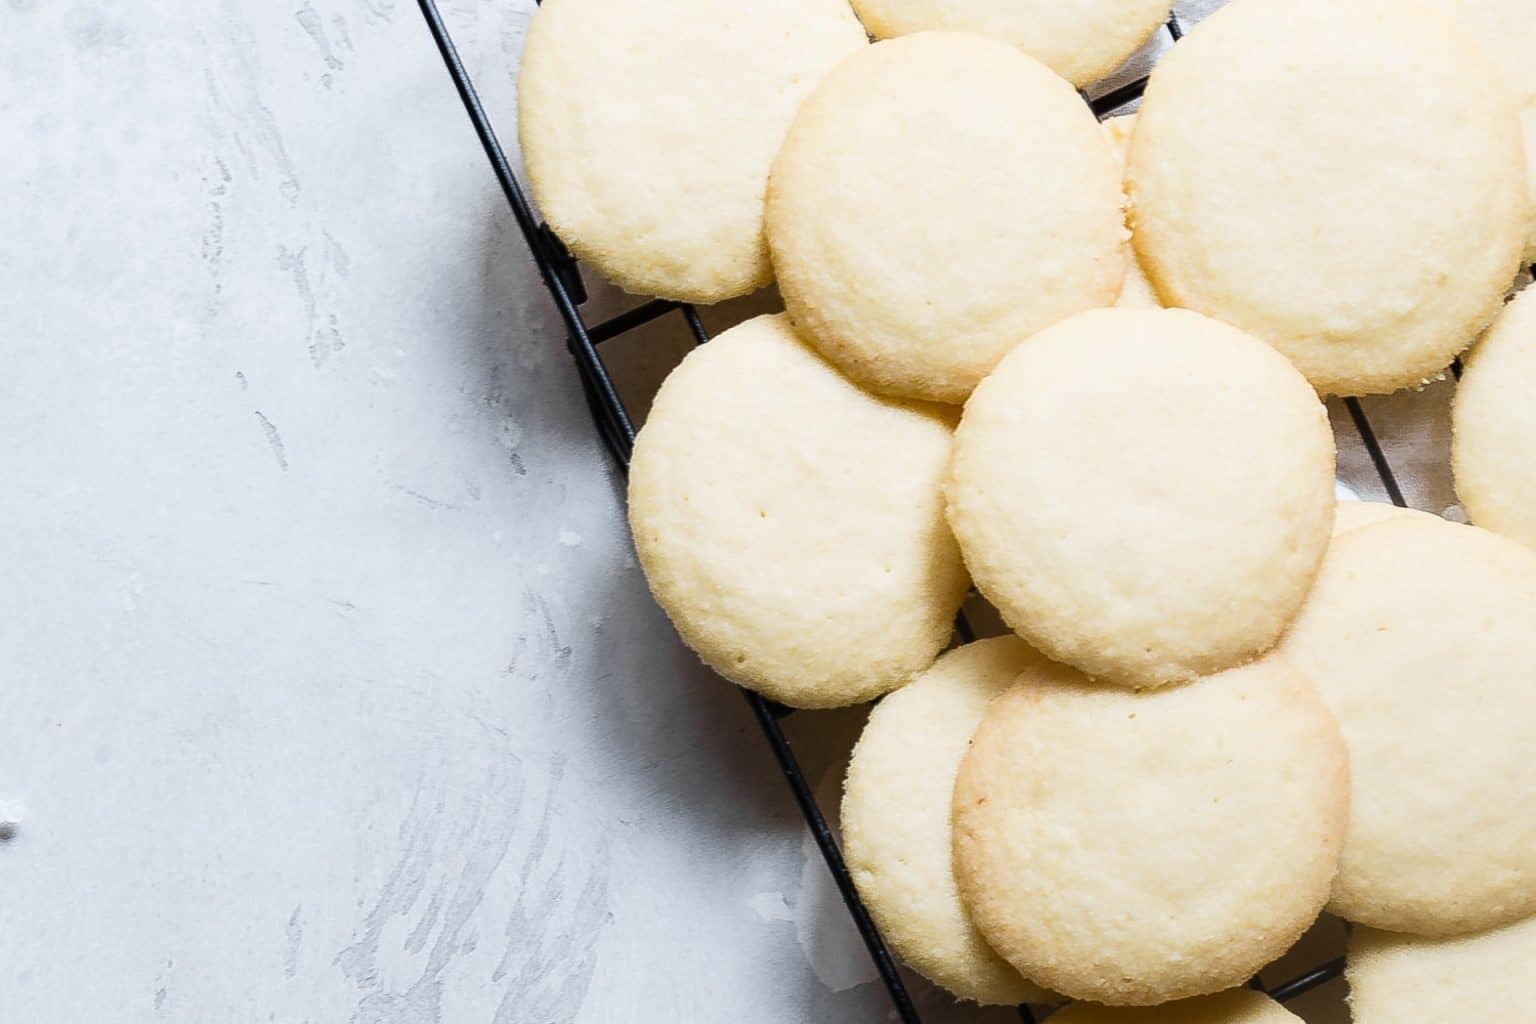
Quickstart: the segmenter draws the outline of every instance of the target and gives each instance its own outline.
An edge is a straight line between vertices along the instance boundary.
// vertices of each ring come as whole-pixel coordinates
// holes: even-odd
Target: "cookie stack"
[[[546,1],[530,28],[520,88],[523,154],[540,208],[572,251],[630,291],[714,303],[777,281],[786,312],[746,321],[685,358],[658,391],[631,462],[628,514],[651,591],[690,647],[726,678],[795,708],[876,704],[849,767],[841,821],[851,875],[890,945],[909,965],[962,998],[985,1003],[1074,1000],[1062,1022],[1258,1022],[1296,1019],[1263,995],[1235,990],[1291,947],[1325,908],[1354,923],[1355,1019],[1392,1024],[1443,995],[1440,975],[1488,979],[1467,1004],[1535,1014],[1536,840],[1536,561],[1536,420],[1536,307],[1516,300],[1470,358],[1456,412],[1456,473],[1468,511],[1498,533],[1386,506],[1334,506],[1334,441],[1322,397],[1386,393],[1437,378],[1498,316],[1533,231],[1517,64],[1467,10],[1511,5],[1387,0],[1233,0],[1175,46],[1154,69],[1139,116],[1099,126],[1076,90],[1120,64],[1169,14],[1166,0],[1055,4],[1037,0]],[[1013,633],[949,649],[952,622],[972,586]]]

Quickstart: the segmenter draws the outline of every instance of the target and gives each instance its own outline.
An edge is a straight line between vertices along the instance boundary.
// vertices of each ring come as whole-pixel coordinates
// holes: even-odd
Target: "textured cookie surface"
[[[1050,1019],[1058,1024],[1297,1024],[1301,1020],[1275,1001],[1260,993],[1244,989],[1154,1007],[1116,1008],[1084,1003],[1071,1004]]]
[[[861,702],[902,684],[928,667],[946,643],[967,584],[956,546],[944,524],[940,485],[950,444],[950,417],[937,407],[921,407],[875,398],[852,385],[798,338],[785,316],[751,319],[689,354],[661,387],[635,446],[629,485],[629,515],[637,552],[654,595],[688,645],[722,675],[789,705],[820,708]]]
[[[868,41],[844,0],[778,0],[766,4],[737,0],[669,0],[661,5],[621,0],[549,0],[537,10],[529,27],[519,81],[519,132],[533,196],[556,233],[572,250],[628,291],[710,303],[766,285],[772,277],[763,230],[763,197],[769,166],[798,104],[828,70]]]
[[[1139,693],[1092,683],[1071,669],[1042,661],[990,705],[959,771],[954,798],[955,866],[962,897],[991,946],[1028,977],[1067,996],[1111,1004],[1150,1004],[1217,992],[1241,984],[1291,945],[1312,922],[1327,898],[1348,813],[1348,772],[1343,741],[1324,703],[1301,673],[1277,658],[1269,658],[1188,685]]]
[[[1536,20],[1529,0],[1428,0],[1458,23],[1482,48],[1519,107],[1526,145],[1526,166],[1532,194],[1536,194],[1536,132]],[[1533,204],[1533,215],[1526,245],[1526,262],[1536,259],[1536,204]]]
[[[1127,259],[1120,179],[1112,147],[1071,87],[1035,60],[1003,44],[977,35],[924,32],[878,43],[843,64],[823,81],[797,114],[771,173],[765,224],[786,309],[810,339],[853,378],[882,393],[959,403],[1009,348],[1043,326],[1086,308],[1112,304],[1120,291]]]
[[[892,950],[917,971],[961,997],[985,1004],[1010,1004],[1048,1000],[1047,993],[1027,982],[986,944],[961,903],[952,868],[951,802],[956,772],[989,701],[1013,684],[1024,668],[1041,657],[1016,637],[981,640],[946,653],[920,678],[880,702],[873,710],[851,759],[841,814],[845,858],[860,895]]]
[[[1119,299],[1115,305],[1131,308],[1155,308],[1163,305],[1133,252]],[[1106,119],[1101,125],[1120,159],[1123,171],[1136,118],[1136,114],[1126,114]]]
[[[1439,517],[1417,510],[1400,507],[1389,503],[1358,501],[1340,501],[1336,507],[1334,527],[1334,536],[1379,523],[1400,519],[1422,518],[1427,521],[1437,521]]]
[[[956,438],[947,489],[949,518],[977,586],[1014,630],[1047,655],[1108,681],[1142,688],[1179,682],[1254,658],[1273,644],[1305,596],[1328,542],[1334,507],[1334,446],[1325,410],[1304,379],[1274,350],[1242,332],[1189,311],[1108,309],[1083,313],[1036,335],[1011,352],[968,402]]]
[[[1357,928],[1352,931],[1347,971],[1354,1024],[1395,1024],[1416,1020],[1440,1022],[1494,1022],[1527,1020],[1536,1006],[1536,922],[1534,918],[1500,929],[1452,939],[1432,940]]]
[[[1169,15],[1172,0],[1088,0],[1065,4],[1055,0],[853,0],[854,8],[873,36],[884,38],[926,30],[955,30],[987,35],[1020,48],[1078,86],[1087,85],[1105,76],[1145,43]]]
[[[1472,522],[1536,547],[1536,406],[1531,397],[1536,388],[1536,290],[1528,288],[1507,305],[1490,331],[1476,345],[1469,356],[1453,402],[1452,463],[1457,493]]]
[[[1520,125],[1513,102],[1474,42],[1441,14],[1397,0],[1237,0],[1203,22],[1159,63],[1149,83],[1131,148],[1129,175],[1138,254],[1162,299],[1243,327],[1285,352],[1321,392],[1339,394],[1386,393],[1437,376],[1494,316],[1517,268],[1529,217]]]
[[[1536,553],[1476,527],[1412,516],[1388,520],[1343,534],[1334,541],[1312,594],[1279,649],[1315,681],[1339,721],[1351,752],[1354,809],[1330,909],[1350,921],[1401,932],[1444,936],[1492,927],[1536,912],[1536,759],[1530,756],[1531,737],[1536,734],[1536,647],[1531,641],[1536,615]]]

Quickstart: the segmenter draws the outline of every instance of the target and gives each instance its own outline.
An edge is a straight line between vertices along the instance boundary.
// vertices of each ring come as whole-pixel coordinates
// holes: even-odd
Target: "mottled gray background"
[[[697,667],[649,601],[625,539],[618,480],[595,439],[553,315],[410,0],[0,0],[0,356],[0,525],[0,819],[20,822],[0,847],[0,1019],[28,1024],[211,1022],[413,1024],[680,1021],[885,1021],[889,1009],[738,695]],[[510,142],[516,63],[532,0],[444,0],[445,14]],[[1443,422],[1434,395],[1374,403],[1403,457],[1425,465],[1413,491],[1422,507],[1444,507]],[[812,772],[835,795],[838,757],[858,729],[857,712],[792,719]],[[674,331],[615,351],[637,402],[685,342]],[[1368,491],[1373,479],[1342,419],[1343,475]],[[946,1012],[947,999],[918,986],[934,1020],[1007,1021],[1007,1013]]]

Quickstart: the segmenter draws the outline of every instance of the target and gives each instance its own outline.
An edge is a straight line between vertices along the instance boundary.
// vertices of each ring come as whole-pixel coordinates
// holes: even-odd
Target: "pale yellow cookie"
[[[1526,245],[1525,260],[1536,259],[1536,172],[1536,86],[1536,11],[1529,0],[1428,0],[1458,22],[1482,48],[1520,108],[1522,125],[1525,135],[1527,172],[1533,199],[1533,217]]]
[[[1023,669],[1042,658],[1016,637],[981,640],[946,653],[917,680],[881,701],[874,709],[850,761],[841,814],[845,858],[859,894],[892,951],[920,973],[960,997],[984,1004],[1016,1004],[1049,1000],[1048,994],[1025,980],[984,942],[962,905],[952,869],[951,799],[957,769],[989,701],[1013,683]]]
[[[1334,444],[1325,409],[1302,377],[1276,351],[1240,331],[1189,311],[1108,309],[1081,314],[1039,333],[1015,349],[979,387],[967,405],[956,438],[947,492],[949,519],[979,590],[996,606],[1009,626],[1044,653],[1105,681],[1141,688],[1180,682],[1255,658],[1274,643],[1306,595],[1328,542],[1334,509]]]
[[[1477,42],[1517,102],[1523,105],[1536,102],[1536,21],[1532,20],[1531,0],[1423,0],[1427,6],[1437,8],[1456,22]]]
[[[1336,507],[1334,526],[1334,536],[1378,523],[1400,519],[1422,518],[1436,522],[1441,518],[1422,511],[1400,507],[1389,503],[1358,501],[1340,501]]]
[[[1129,174],[1137,252],[1163,301],[1203,312],[1249,330],[1287,354],[1321,392],[1335,394],[1384,393],[1432,379],[1491,321],[1517,269],[1529,219],[1522,134],[1514,104],[1475,43],[1440,13],[1396,0],[1234,0],[1198,26],[1159,63],[1150,80],[1131,147]]]
[[[873,36],[884,38],[926,30],[953,30],[980,33],[1017,46],[1078,86],[1091,84],[1114,70],[1147,41],[1169,16],[1173,0],[1077,0],[1071,4],[1052,0],[853,0],[853,7]]]
[[[1472,522],[1536,547],[1536,405],[1531,398],[1536,391],[1536,289],[1528,288],[1507,305],[1490,331],[1476,345],[1469,356],[1452,405],[1452,464],[1457,494]]]
[[[942,515],[941,481],[950,444],[950,418],[942,410],[876,398],[855,387],[800,340],[784,315],[750,319],[689,354],[663,384],[636,442],[629,479],[629,516],[637,552],[653,593],[688,645],[723,676],[784,703],[802,708],[855,704],[900,686],[928,667],[950,638],[952,622],[967,588],[965,572]]]
[[[847,56],[867,46],[867,37],[844,0],[669,0],[661,5],[623,0],[545,0],[530,22],[519,78],[519,135],[532,193],[554,231],[573,252],[628,291],[696,302],[713,302],[755,290],[773,279],[762,227],[764,192],[769,166],[796,108],[824,74]]]
[[[1536,761],[1530,739],[1536,735],[1536,643],[1536,553],[1476,527],[1413,516],[1393,518],[1337,537],[1309,599],[1278,650],[1312,678],[1335,713],[1350,748],[1354,796],[1349,831],[1330,909],[1348,920],[1390,930],[1442,936],[1488,928],[1536,913]]]
[[[1127,258],[1120,178],[1112,148],[1070,86],[1032,58],[993,40],[961,33],[920,33],[876,44],[843,64],[820,85],[797,114],[771,173],[767,209],[767,234],[786,309],[811,340],[853,378],[876,392],[959,403],[1007,350],[1029,334],[1074,312],[1113,303],[1122,286]]]
[[[1438,1024],[1525,1022],[1536,1016],[1536,918],[1502,928],[1455,939],[1430,940],[1356,927],[1351,934],[1347,973],[1353,1022],[1357,1024],[1403,1024],[1412,1020]]]
[[[1239,986],[1298,939],[1322,909],[1335,873],[1348,810],[1348,770],[1345,747],[1329,711],[1306,678],[1284,661],[1273,657],[1183,686],[1140,693],[1096,685],[1071,669],[1045,662],[1027,668],[1017,684],[991,703],[959,770],[954,797],[955,867],[960,890],[978,928],[997,952],[1030,978],[1069,997],[1116,1005],[1155,1004]]]
[[[1133,252],[1122,290],[1116,305],[1127,308],[1156,308],[1163,305]],[[1136,114],[1132,113],[1109,118],[1100,123],[1119,155],[1123,170],[1136,118]]]
[[[1087,1003],[1072,1004],[1050,1018],[1053,1024],[1299,1024],[1300,1019],[1264,994],[1245,989],[1236,990],[1155,1007],[1137,1008],[1115,1008]]]

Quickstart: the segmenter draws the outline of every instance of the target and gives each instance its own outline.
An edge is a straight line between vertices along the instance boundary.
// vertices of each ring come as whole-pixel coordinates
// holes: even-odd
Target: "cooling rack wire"
[[[567,330],[567,346],[575,361],[592,418],[609,452],[621,468],[627,470],[636,430],[602,355],[599,346],[661,318],[677,314],[696,345],[711,338],[693,305],[660,299],[648,301],[599,323],[589,324],[581,310],[588,297],[577,261],[536,215],[470,79],[435,0],[417,0],[429,30],[482,147]],[[857,894],[836,839],[780,723],[792,710],[751,692],[741,691],[787,784],[894,1007],[896,1019],[905,1024],[923,1024],[894,959]],[[1397,506],[1407,507],[1402,490],[1361,402],[1349,397],[1342,401],[1389,499]],[[1265,986],[1257,976],[1249,984],[1285,1004],[1342,975],[1345,961],[1338,957],[1277,985]],[[1142,76],[1086,103],[1101,120],[1141,98],[1148,78]],[[963,642],[975,638],[963,615],[956,622],[956,634]],[[1173,42],[1184,34],[1176,15],[1163,28]],[[1019,1006],[1018,1015],[1027,1024],[1038,1020],[1029,1006]],[[1451,367],[1459,379],[1460,362]]]

